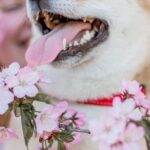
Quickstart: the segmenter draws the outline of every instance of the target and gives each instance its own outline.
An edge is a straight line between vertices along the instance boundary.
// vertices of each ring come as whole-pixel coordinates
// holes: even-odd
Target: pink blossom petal
[[[21,86],[18,86],[14,87],[13,91],[15,96],[19,98],[21,98],[25,97],[26,93],[25,89]]]
[[[44,132],[52,132],[52,131],[57,129],[58,127],[58,116],[53,114],[57,114],[57,112],[55,111],[53,111],[56,106],[52,106],[50,105],[44,109],[37,117],[35,120],[37,128],[37,132],[42,135]],[[55,115],[55,119],[54,117]]]
[[[135,124],[131,123],[128,125],[128,127],[125,132],[125,138],[126,136],[128,140],[129,138],[131,142],[134,141],[138,141],[142,138],[144,137],[144,128],[142,127],[137,127]]]
[[[122,107],[123,106],[121,111],[126,112],[124,113],[129,113],[134,110],[134,109],[136,105],[135,106],[135,101],[132,99],[128,99],[123,102],[125,103],[122,103]]]
[[[32,85],[28,86],[25,86],[24,88],[25,90],[25,94],[30,97],[34,97],[38,94],[38,90],[36,86]]]
[[[1,89],[3,88],[0,88],[0,105],[1,103],[0,108],[0,114],[4,114],[7,110],[8,108],[8,104],[12,102],[14,99],[14,98],[13,94],[6,89],[5,88]]]
[[[68,107],[68,103],[64,101],[65,102],[61,102],[57,104],[54,108],[53,112],[56,112],[52,114],[51,117],[54,118],[58,118],[62,113],[66,111]]]
[[[29,85],[36,84],[40,78],[39,79],[39,74],[36,72],[31,72],[31,74],[30,72],[28,76],[25,76],[25,80]]]
[[[18,85],[19,83],[18,78],[15,76],[8,76],[5,80],[5,82],[9,88],[12,88]]]
[[[14,97],[12,93],[6,89],[4,88],[5,89],[0,88],[0,103],[7,104],[11,103],[14,99]]]
[[[52,83],[52,82],[46,73],[47,72],[42,71],[38,71],[40,78],[39,82],[42,83],[49,83],[47,84],[51,83]]]
[[[141,89],[139,83],[137,81],[133,81],[123,80],[122,85],[120,92],[122,93],[127,92],[132,95],[134,95],[138,93],[139,92],[141,92]]]
[[[0,115],[3,115],[8,109],[8,105],[6,104],[1,104],[0,107]]]
[[[10,128],[0,127],[0,142],[4,142],[10,139],[14,138],[18,138],[18,137],[15,132],[11,129]]]
[[[143,115],[142,114],[138,108],[136,109],[131,113],[129,114],[129,118],[134,121],[140,121],[141,120]]]
[[[78,112],[74,109],[70,108],[68,110],[67,108],[67,113],[64,115],[68,118],[69,118],[73,116],[73,115],[77,113]]]
[[[100,142],[99,145],[99,150],[112,150],[111,146],[107,143],[103,142]]]
[[[81,112],[78,112],[76,116],[78,119],[74,122],[76,122],[78,128],[79,128],[85,125],[85,120],[86,114]]]
[[[129,143],[131,144],[127,143],[124,143],[123,148],[122,146],[122,150],[142,150],[139,143]]]
[[[136,81],[131,81],[133,82],[129,83],[128,92],[132,95],[134,95],[140,91],[141,91],[139,83]]]
[[[44,119],[46,120],[41,119],[43,120],[39,119],[39,117],[36,119],[37,133],[42,134],[45,132],[52,132],[52,131],[57,129],[58,127],[58,122],[54,120],[50,119]]]
[[[9,69],[8,67],[9,72],[11,75],[15,75],[19,72],[20,66],[17,62],[13,62],[15,63],[10,64]]]
[[[15,138],[18,139],[18,134],[17,136],[16,132],[14,132],[11,128],[7,128],[8,131],[11,138]]]

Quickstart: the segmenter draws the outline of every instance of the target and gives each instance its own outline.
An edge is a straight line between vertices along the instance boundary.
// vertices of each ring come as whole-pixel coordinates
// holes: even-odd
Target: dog
[[[150,0],[69,0],[27,0],[28,15],[33,25],[33,34],[34,36],[33,41],[38,41],[30,47],[27,52],[26,57],[28,62],[33,66],[49,64],[38,68],[47,72],[52,83],[48,85],[39,85],[42,91],[48,94],[56,100],[68,100],[71,106],[83,112],[86,112],[88,121],[97,117],[98,114],[108,111],[109,107],[103,107],[90,105],[78,104],[77,101],[84,102],[90,100],[94,100],[105,97],[109,97],[118,92],[122,79],[136,80],[146,85],[147,91],[150,89],[150,82],[149,78],[150,72],[149,60],[150,56]],[[35,19],[35,16],[41,11],[50,13],[56,19],[60,18],[56,25],[50,29],[46,27],[42,20]],[[83,143],[79,145],[73,146],[72,150],[98,150],[98,146],[92,143],[89,135],[84,135]],[[17,147],[20,149],[25,150],[22,146],[24,142],[20,142]],[[3,148],[7,150],[10,150],[10,143]],[[144,146],[141,150],[147,150]],[[15,124],[16,120],[10,124]]]

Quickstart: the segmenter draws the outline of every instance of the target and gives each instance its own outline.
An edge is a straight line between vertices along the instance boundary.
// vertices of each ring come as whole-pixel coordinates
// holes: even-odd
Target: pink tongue
[[[91,28],[91,25],[87,23],[87,24],[80,22],[75,22],[77,23],[71,22],[69,23],[68,23],[64,26],[61,25],[61,26],[56,27],[53,31],[48,34],[43,36],[31,45],[28,49],[26,53],[26,59],[28,63],[28,65],[33,67],[50,63],[54,60],[63,48],[63,41],[65,37],[67,41],[67,42],[71,42],[78,33],[83,30],[87,30]]]

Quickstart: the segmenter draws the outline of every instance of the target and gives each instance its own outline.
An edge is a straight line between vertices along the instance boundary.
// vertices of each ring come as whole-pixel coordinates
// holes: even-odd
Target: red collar
[[[97,99],[93,99],[81,102],[81,101],[76,102],[80,104],[91,105],[100,106],[111,107],[113,104],[114,97],[120,97],[122,100],[122,94],[113,94],[112,96],[107,98],[108,97],[105,97]],[[146,94],[146,90],[145,86],[142,85],[142,87],[141,91],[145,94]]]
[[[92,105],[98,106],[102,106],[111,107],[113,105],[113,101],[114,97],[119,96],[121,98],[122,97],[121,94],[117,94],[115,95],[114,95],[108,98],[105,97],[97,99],[93,99],[81,102],[82,101],[78,101],[79,104]]]

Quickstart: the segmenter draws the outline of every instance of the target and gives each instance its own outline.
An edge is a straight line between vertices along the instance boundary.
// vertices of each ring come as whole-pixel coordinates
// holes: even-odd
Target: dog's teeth
[[[63,50],[66,50],[67,48],[67,41],[65,37],[63,40]]]
[[[91,38],[93,38],[95,34],[95,31],[91,31],[90,34]]]
[[[86,31],[84,36],[82,37],[86,40],[89,41],[91,38],[90,32],[88,31]]]
[[[84,18],[83,21],[84,23],[89,22],[89,23],[93,23],[95,19],[93,18]]]
[[[81,45],[85,44],[87,41],[86,39],[82,38],[80,42]]]
[[[79,44],[76,40],[73,45],[76,46],[80,45]]]

